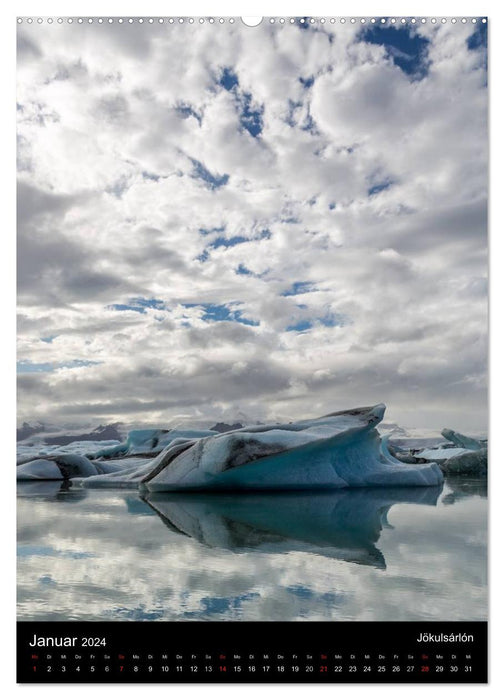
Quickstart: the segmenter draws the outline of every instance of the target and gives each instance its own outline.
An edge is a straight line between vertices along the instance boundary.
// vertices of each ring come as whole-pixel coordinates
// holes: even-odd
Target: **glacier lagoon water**
[[[347,489],[327,493],[313,492],[263,494],[141,494],[135,490],[87,490],[56,482],[31,482],[18,485],[18,620],[487,620],[486,560],[487,550],[487,514],[486,481],[459,477],[447,480],[442,487]]]

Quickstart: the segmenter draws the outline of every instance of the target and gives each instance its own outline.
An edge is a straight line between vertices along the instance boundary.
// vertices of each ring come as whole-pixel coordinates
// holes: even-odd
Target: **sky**
[[[300,21],[281,24],[265,18],[258,28],[232,23],[85,23],[18,24],[18,419],[82,425],[118,421],[165,426],[221,420],[291,420],[384,401],[388,420],[405,426],[485,431],[487,418],[487,90],[486,27],[480,23],[361,24]]]

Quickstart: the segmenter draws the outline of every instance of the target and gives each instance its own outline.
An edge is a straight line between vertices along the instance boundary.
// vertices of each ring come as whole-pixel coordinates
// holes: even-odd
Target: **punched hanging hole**
[[[247,26],[250,27],[255,27],[259,25],[262,21],[264,17],[241,17],[242,22]]]

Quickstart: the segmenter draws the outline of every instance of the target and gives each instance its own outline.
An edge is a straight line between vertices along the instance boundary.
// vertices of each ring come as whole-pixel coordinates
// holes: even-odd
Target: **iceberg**
[[[188,439],[205,437],[217,434],[212,430],[188,430],[146,429],[135,429],[128,433],[126,441],[111,446],[107,446],[102,449],[97,451],[93,456],[95,458],[110,458],[116,456],[145,454],[152,456],[159,453],[170,444],[173,440],[183,438]]]
[[[57,454],[53,455],[46,455],[35,459],[23,460],[17,466],[17,481],[45,480],[69,480],[78,477],[86,478],[100,474],[109,473],[123,469],[122,465],[117,465],[113,463],[105,463],[95,462],[82,455],[74,454]]]
[[[442,484],[443,477],[439,466],[433,463],[405,464],[390,454],[386,440],[381,439],[376,427],[384,417],[385,405],[370,406],[332,413],[323,417],[285,424],[253,425],[225,433],[192,438],[180,436],[173,439],[158,456],[141,464],[129,466],[126,460],[118,460],[112,473],[104,473],[79,480],[82,485],[88,487],[139,486],[143,491],[158,492],[185,491],[249,491],[327,489],[374,486],[432,486]]]
[[[440,448],[425,449],[415,455],[415,458],[427,460],[441,464],[443,464],[446,460],[466,454],[470,453],[473,451],[460,447],[444,447]]]
[[[444,428],[441,432],[442,436],[444,437],[456,446],[456,447],[463,448],[470,450],[480,450],[483,446],[479,441],[472,438],[466,436],[453,430]]]
[[[483,476],[487,474],[487,448],[476,450],[467,450],[463,454],[451,457],[444,462],[441,467],[444,474],[459,474]]]

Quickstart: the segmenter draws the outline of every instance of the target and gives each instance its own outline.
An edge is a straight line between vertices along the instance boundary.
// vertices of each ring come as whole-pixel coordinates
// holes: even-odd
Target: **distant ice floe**
[[[385,412],[385,405],[379,405],[342,411],[318,418],[285,424],[253,425],[225,433],[209,431],[131,431],[126,442],[97,452],[92,460],[78,455],[79,462],[68,460],[68,455],[49,456],[20,465],[18,471],[18,480],[45,479],[66,478],[76,479],[85,487],[138,487],[149,492],[195,491],[231,491],[328,489],[373,486],[429,486],[441,484],[444,476],[436,463],[407,464],[393,457],[376,429]],[[160,454],[151,458],[156,450]]]
[[[439,464],[444,474],[461,474],[477,476],[486,476],[488,468],[487,441],[475,439],[449,429],[442,429],[441,434],[448,442],[429,449],[417,450],[412,450],[408,453],[395,452],[395,456],[410,463],[419,463],[425,460]]]

